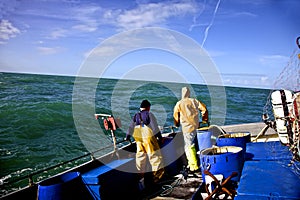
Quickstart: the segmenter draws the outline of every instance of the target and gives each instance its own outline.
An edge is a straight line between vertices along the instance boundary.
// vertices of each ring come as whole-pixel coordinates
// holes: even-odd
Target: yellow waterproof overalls
[[[143,124],[142,119],[141,121],[141,125],[136,125],[134,128],[133,136],[136,142],[137,147],[136,158],[136,165],[137,169],[141,172],[142,176],[146,171],[147,157],[149,158],[149,161],[151,165],[153,174],[154,182],[156,182],[160,179],[161,179],[164,173],[164,170],[162,161],[163,161],[159,145],[157,140],[153,133],[152,129],[146,125]]]

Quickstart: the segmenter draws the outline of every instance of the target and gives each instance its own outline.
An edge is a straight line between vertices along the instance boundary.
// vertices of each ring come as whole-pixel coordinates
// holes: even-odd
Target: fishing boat
[[[27,175],[29,182],[28,186],[1,197],[2,200],[19,199],[124,199],[243,199],[300,199],[300,191],[299,160],[295,159],[295,153],[285,144],[280,140],[280,136],[273,123],[264,118],[264,122],[222,126],[221,127],[212,125],[198,130],[198,134],[203,138],[209,136],[205,144],[198,144],[198,152],[201,165],[201,173],[195,174],[190,173],[185,169],[186,161],[183,148],[183,140],[181,132],[176,130],[176,127],[165,127],[171,130],[163,133],[166,149],[162,148],[162,154],[167,165],[165,169],[170,176],[166,180],[155,186],[145,183],[147,189],[140,190],[139,180],[135,168],[135,155],[136,147],[134,141],[125,143],[122,147],[118,147],[116,140],[114,140],[114,150],[106,155],[97,158],[93,156],[95,152],[83,156],[91,156],[91,160],[87,162],[39,182],[33,182],[33,177],[38,175],[41,171]],[[101,117],[106,129],[110,131],[114,139],[114,131],[118,128],[112,115],[95,114],[97,119]],[[238,142],[237,146],[228,146],[220,143],[222,138],[228,141],[242,138],[244,142]],[[235,163],[237,159],[242,165],[233,166],[232,170],[224,169],[224,165]],[[211,156],[210,167],[204,166],[200,158],[207,158]],[[244,150],[243,156],[235,157],[233,161],[229,156],[236,154]],[[226,152],[220,152],[211,153],[216,149],[224,148]],[[231,152],[229,148],[239,148],[239,150]],[[222,155],[228,161],[223,161],[218,155]],[[220,159],[221,166],[214,167]],[[77,158],[66,162],[74,162]],[[204,147],[208,142],[210,147]],[[219,142],[220,147],[214,146]],[[149,172],[145,177],[151,176]],[[217,171],[221,169],[224,173]]]

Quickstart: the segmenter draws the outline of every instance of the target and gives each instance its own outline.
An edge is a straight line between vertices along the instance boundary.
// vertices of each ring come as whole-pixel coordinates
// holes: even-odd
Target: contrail
[[[218,0],[218,2],[215,8],[214,13],[212,19],[210,23],[207,27],[205,31],[205,33],[203,41],[201,47],[203,47],[208,35],[208,32],[210,28],[213,24],[215,16],[219,7],[219,5],[221,1],[222,0]]]

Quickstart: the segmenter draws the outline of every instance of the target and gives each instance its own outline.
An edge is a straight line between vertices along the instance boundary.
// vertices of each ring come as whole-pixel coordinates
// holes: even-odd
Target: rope
[[[296,53],[300,50],[298,49],[294,49],[290,57],[288,62],[278,76],[273,84],[273,90],[280,90],[284,89],[292,91],[300,91],[300,54]],[[293,158],[292,162],[296,160],[300,160],[298,145],[299,139],[299,130],[291,127],[292,123],[290,117],[287,112],[287,107],[284,119],[287,123],[286,127],[289,141],[288,142],[290,146],[290,150],[293,154]],[[276,128],[275,117],[272,108],[271,99],[271,95],[273,91],[271,90],[266,103],[263,109],[263,116],[269,116],[272,121],[268,121],[269,118],[264,119],[264,121],[269,127],[266,126],[257,136],[254,140],[258,139],[262,135],[264,135],[264,131],[268,128],[273,128],[277,132]],[[297,45],[300,49],[300,36],[296,40]],[[293,122],[296,123],[298,122]]]
[[[266,125],[257,135],[255,138],[250,141],[252,142],[257,141],[257,140],[260,136],[264,136],[266,132],[270,126],[271,125]]]
[[[295,170],[294,171],[296,175],[300,176],[300,169],[296,162],[295,163],[294,161],[293,166]]]
[[[171,184],[167,185],[163,185],[162,188],[163,191],[160,194],[160,196],[166,196],[172,193],[174,188],[180,185],[182,180],[184,179],[184,177],[181,173],[181,177],[180,177],[175,181]]]
[[[274,83],[274,89],[282,89],[282,88],[295,91],[299,90],[300,84],[299,79],[300,81],[299,66],[299,60],[297,56],[297,49],[295,49],[290,57],[289,61],[277,78]]]

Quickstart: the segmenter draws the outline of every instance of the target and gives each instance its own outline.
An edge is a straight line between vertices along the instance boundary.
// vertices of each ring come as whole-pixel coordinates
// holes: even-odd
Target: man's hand
[[[130,139],[131,137],[132,136],[128,135],[124,138],[124,141],[132,141]]]
[[[210,125],[211,124],[207,121],[203,120],[203,121],[199,123],[199,128],[205,127],[209,127]]]

